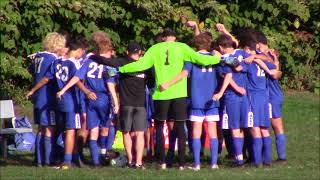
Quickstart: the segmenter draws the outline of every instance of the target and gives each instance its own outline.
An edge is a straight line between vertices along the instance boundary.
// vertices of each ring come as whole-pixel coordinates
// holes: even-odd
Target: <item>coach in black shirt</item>
[[[124,144],[128,160],[128,167],[144,168],[142,161],[143,154],[144,150],[144,132],[147,128],[147,117],[145,106],[145,97],[146,99],[145,90],[148,76],[148,83],[152,85],[154,81],[151,77],[150,70],[146,72],[141,72],[125,74],[120,74],[119,83],[120,111],[120,130],[122,131]],[[140,45],[134,42],[130,42],[128,46],[127,53],[128,57],[118,58],[106,58],[99,56],[94,55],[89,57],[94,61],[100,64],[103,64],[108,66],[117,67],[133,62],[139,59],[142,53]],[[133,139],[131,138],[136,138],[134,142],[135,142],[136,162],[132,162],[132,153]]]

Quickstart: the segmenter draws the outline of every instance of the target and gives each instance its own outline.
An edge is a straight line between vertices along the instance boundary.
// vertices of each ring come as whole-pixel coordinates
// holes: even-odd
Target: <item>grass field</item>
[[[308,93],[287,93],[283,108],[283,113],[287,138],[287,151],[288,165],[282,165],[274,164],[269,168],[258,168],[248,167],[241,169],[233,168],[229,166],[230,162],[222,159],[222,164],[219,170],[213,170],[203,167],[200,171],[196,172],[189,170],[180,171],[174,168],[163,171],[155,169],[156,164],[146,164],[147,170],[136,170],[120,168],[106,167],[99,169],[90,169],[89,167],[81,168],[76,168],[66,171],[47,168],[37,168],[32,165],[31,155],[20,155],[11,157],[6,163],[0,161],[0,180],[23,179],[127,179],[217,179],[320,179],[319,158],[319,96]],[[276,159],[276,153],[275,146],[273,143],[273,159]],[[19,112],[28,112],[31,110],[20,109]]]

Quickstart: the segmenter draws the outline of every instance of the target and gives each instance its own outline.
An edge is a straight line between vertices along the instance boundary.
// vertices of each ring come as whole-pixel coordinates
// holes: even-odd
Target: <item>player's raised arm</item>
[[[227,30],[223,24],[219,23],[217,23],[216,26],[217,31],[222,33],[230,37],[231,37],[232,40],[236,45],[237,48],[239,45],[239,43],[237,39]]]
[[[186,26],[187,24],[187,26],[192,28],[194,32],[194,36],[196,36],[200,34],[201,32],[197,24],[197,22],[193,21],[187,21]]]
[[[154,65],[154,57],[156,52],[154,52],[155,45],[154,47],[149,48],[147,52],[144,55],[144,56],[137,61],[128,64],[120,67],[119,70],[121,73],[125,73],[138,72],[146,70],[150,68]]]

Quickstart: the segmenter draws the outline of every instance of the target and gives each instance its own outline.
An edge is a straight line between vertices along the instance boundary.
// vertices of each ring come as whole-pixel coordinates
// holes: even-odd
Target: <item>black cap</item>
[[[133,54],[137,53],[141,50],[142,50],[140,45],[136,42],[129,42],[127,50],[129,54]]]

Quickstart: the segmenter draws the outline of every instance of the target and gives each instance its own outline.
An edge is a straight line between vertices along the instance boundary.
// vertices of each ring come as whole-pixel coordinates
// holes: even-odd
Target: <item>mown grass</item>
[[[259,168],[247,167],[242,169],[238,169],[230,167],[230,162],[222,159],[222,164],[219,170],[213,170],[203,167],[200,171],[196,172],[189,170],[180,171],[174,168],[163,171],[156,169],[156,164],[146,163],[147,171],[110,167],[106,167],[99,169],[91,169],[90,167],[80,168],[76,168],[66,171],[49,168],[37,168],[32,165],[32,157],[29,155],[18,155],[11,157],[6,163],[0,160],[0,179],[6,180],[13,179],[126,179],[124,180],[133,179],[320,179],[319,158],[319,96],[308,93],[287,93],[285,99],[283,109],[283,113],[287,138],[287,151],[288,165],[273,164],[271,168]],[[30,114],[30,108],[25,108],[19,111],[21,113],[25,112]],[[276,153],[275,146],[273,143],[273,159],[276,159]]]

